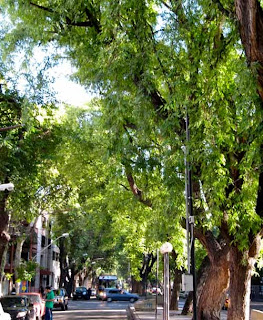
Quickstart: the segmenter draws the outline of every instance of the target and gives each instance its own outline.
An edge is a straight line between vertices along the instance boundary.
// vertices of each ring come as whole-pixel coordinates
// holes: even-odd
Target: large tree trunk
[[[260,238],[258,235],[250,248],[249,252],[243,253],[238,250],[238,248],[233,245],[230,251],[230,292],[229,290],[230,297],[230,305],[228,311],[228,320],[249,320],[250,294],[250,288],[251,274],[259,251],[260,245]]]
[[[242,42],[244,46],[248,62],[250,63],[257,63],[258,82],[259,88],[258,87],[259,95],[263,101],[263,11],[259,0],[235,0],[236,12],[239,21],[241,38]]]
[[[59,287],[64,287],[66,283],[66,279],[68,272],[68,267],[66,259],[66,255],[64,243],[63,239],[60,239],[59,244],[60,255],[59,256],[59,262],[61,273],[59,281]]]
[[[6,210],[6,204],[8,196],[8,191],[3,191],[5,192],[0,192],[0,261],[2,261],[3,255],[5,248],[6,244],[9,242],[10,238],[10,236],[8,232],[9,220],[9,216]],[[0,271],[3,272],[3,270]]]
[[[227,225],[222,222],[221,228],[221,232],[216,238],[211,231],[204,232],[200,229],[195,229],[195,235],[204,246],[206,248],[208,256],[204,260],[198,273],[197,278],[198,283],[197,290],[197,320],[219,320],[223,302],[229,285],[229,246],[227,240],[222,237],[227,235]]]
[[[220,255],[216,254],[217,258],[210,265],[207,271],[206,279],[204,281],[200,295],[198,295],[198,305],[197,320],[220,320],[220,315],[222,307],[223,301],[224,301],[229,284],[229,257],[224,252]]]
[[[204,288],[204,284],[206,280],[209,275],[210,265],[210,261],[207,255],[203,260],[201,265],[198,271],[197,276],[197,298],[201,295],[202,291]],[[193,312],[193,293],[191,290],[188,295],[181,313],[182,315],[186,315]],[[199,301],[199,299],[197,299],[197,304]]]
[[[182,270],[176,269],[174,271],[174,277],[173,288],[170,301],[170,310],[178,310],[178,306],[179,294],[181,288],[182,276]]]
[[[135,280],[132,276],[132,292],[136,293],[140,295],[142,295],[143,291],[142,285],[141,281],[139,281]]]
[[[75,268],[75,263],[71,263],[69,262],[70,267],[71,268],[67,268],[67,277],[68,281],[65,281],[64,285],[65,289],[67,292],[70,297],[75,288],[74,287],[75,283],[74,282],[74,278],[76,273]],[[71,272],[69,272],[69,269],[70,269]]]
[[[0,274],[0,283],[1,281],[0,290],[0,295],[2,295],[2,284],[4,277],[4,270],[6,262],[6,258],[8,247],[8,243],[10,239],[10,236],[8,232],[9,220],[9,216],[6,210],[6,203],[8,196],[8,191],[3,191],[5,192],[0,192],[0,263],[1,267]]]
[[[16,281],[18,280],[18,276],[17,269],[20,265],[21,261],[21,256],[23,245],[25,241],[25,237],[23,236],[19,236],[21,237],[17,237],[16,242],[15,257],[14,261],[14,265],[15,283],[16,293],[19,293],[20,282]]]
[[[4,275],[4,268],[6,264],[7,253],[9,248],[8,243],[8,241],[5,245],[4,250],[2,256],[2,258],[0,262],[1,273],[0,276],[0,297],[2,294],[3,287]]]
[[[132,282],[132,291],[144,296],[146,295],[146,290],[148,277],[156,260],[157,256],[152,253],[148,253],[150,254],[144,254],[143,256],[142,267],[139,269],[140,273],[141,281],[136,281],[133,277]]]

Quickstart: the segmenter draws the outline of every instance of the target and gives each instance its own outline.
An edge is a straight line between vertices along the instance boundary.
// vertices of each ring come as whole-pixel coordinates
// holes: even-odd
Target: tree
[[[1,205],[0,242],[1,276],[2,278],[5,262],[5,253],[10,237],[8,229],[11,221],[24,221],[30,222],[39,214],[38,209],[34,203],[38,189],[41,185],[41,175],[47,167],[49,162],[49,157],[56,142],[56,137],[51,130],[52,121],[51,119],[51,106],[43,106],[43,111],[36,105],[31,104],[24,98],[19,96],[17,92],[7,90],[0,94],[0,109],[2,126],[0,130],[0,147],[1,151],[0,162],[0,180],[3,182],[13,182],[16,190],[12,193],[8,192],[1,192],[0,197]],[[45,112],[49,112],[50,115],[44,119],[42,117]],[[18,247],[22,248],[22,244]]]

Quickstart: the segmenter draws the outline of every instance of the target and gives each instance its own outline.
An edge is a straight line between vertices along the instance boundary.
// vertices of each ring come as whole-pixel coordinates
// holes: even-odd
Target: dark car
[[[64,288],[60,288],[52,291],[54,291],[55,298],[54,299],[54,308],[61,308],[62,312],[63,311],[68,309],[68,295],[65,289]]]
[[[77,287],[73,294],[73,300],[82,299],[86,299],[86,300],[90,299],[91,294],[91,290],[89,290],[85,287],[81,286],[82,287]]]
[[[30,304],[29,299],[25,296],[17,296],[11,295],[9,296],[5,296],[0,299],[3,309],[5,312],[10,314],[12,320],[16,319],[17,320],[35,320],[36,318],[33,306],[33,304]]]
[[[138,300],[139,298],[140,297],[136,294],[130,293],[126,291],[120,289],[110,288],[106,288],[101,298],[102,298],[102,300],[110,302],[113,301],[129,301],[132,303]]]

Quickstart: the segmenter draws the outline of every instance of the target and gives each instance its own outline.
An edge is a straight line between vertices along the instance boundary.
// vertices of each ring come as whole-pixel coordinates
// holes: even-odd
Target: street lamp
[[[13,191],[14,189],[14,184],[12,183],[7,183],[3,184],[0,184],[0,191],[7,191],[5,190],[9,191]]]
[[[37,256],[42,254],[43,252],[44,251],[51,246],[54,242],[63,237],[65,238],[69,236],[69,233],[63,233],[63,234],[52,241],[51,242],[48,246],[44,247],[41,251],[32,258],[32,262],[33,261],[37,258]]]
[[[169,320],[169,253],[172,252],[173,247],[171,243],[167,242],[163,244],[160,249],[161,254],[163,254],[164,258],[164,286],[163,307],[163,320]]]

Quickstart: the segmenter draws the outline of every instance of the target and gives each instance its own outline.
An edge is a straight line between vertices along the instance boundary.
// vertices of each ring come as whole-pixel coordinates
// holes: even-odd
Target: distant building
[[[44,289],[48,285],[50,285],[56,289],[59,285],[59,281],[61,273],[59,262],[59,257],[60,251],[56,244],[51,242],[51,224],[47,213],[38,217],[35,223],[31,225],[32,227],[30,234],[23,245],[21,258],[26,261],[32,260],[37,262],[40,266],[37,270],[35,278],[29,283],[23,283],[20,290],[23,291],[39,292],[41,285]],[[15,244],[14,240],[8,252],[5,269],[5,273],[14,274],[14,264]],[[9,293],[12,287],[12,281],[5,280],[3,284],[2,293],[7,294]],[[15,240],[15,231],[11,237]]]

